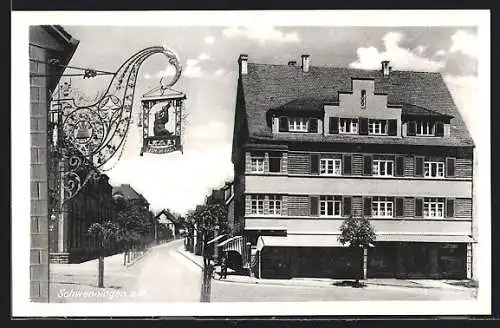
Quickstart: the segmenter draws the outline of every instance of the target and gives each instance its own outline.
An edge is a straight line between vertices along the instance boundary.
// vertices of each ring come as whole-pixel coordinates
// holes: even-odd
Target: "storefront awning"
[[[433,235],[411,234],[382,234],[376,236],[376,242],[392,242],[390,241],[399,242],[431,242],[454,243],[473,243],[475,242],[471,236],[465,235]]]
[[[239,253],[241,255],[243,255],[244,251],[244,241],[243,236],[234,236],[218,244],[217,247],[222,251],[235,251]]]
[[[222,235],[220,235],[213,239],[207,242],[207,245],[210,244],[214,243],[219,240],[225,236],[227,235],[224,234]]]
[[[287,237],[273,236],[259,236],[257,243],[257,250],[261,251],[260,250],[264,247],[344,247],[338,240],[338,235],[290,235],[290,233]]]

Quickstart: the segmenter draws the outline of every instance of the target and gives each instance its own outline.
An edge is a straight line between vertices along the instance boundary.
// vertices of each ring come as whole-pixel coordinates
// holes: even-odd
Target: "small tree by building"
[[[341,234],[338,238],[339,242],[343,245],[347,245],[354,248],[362,248],[363,252],[370,246],[375,242],[376,236],[374,229],[370,223],[368,219],[361,217],[352,217],[352,216],[343,221],[340,227]],[[360,287],[359,278],[360,277],[356,277],[355,286]]]
[[[106,221],[102,223],[94,223],[89,227],[88,232],[89,234],[98,240],[99,247],[98,266],[98,287],[103,289],[104,285],[104,259],[105,253],[113,241],[117,239],[119,235],[119,230],[117,225],[113,222],[109,221]]]

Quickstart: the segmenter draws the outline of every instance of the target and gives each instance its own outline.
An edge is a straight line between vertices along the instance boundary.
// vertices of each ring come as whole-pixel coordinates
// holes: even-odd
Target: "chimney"
[[[296,61],[289,61],[288,64],[288,66],[295,66],[296,65]]]
[[[247,54],[240,54],[238,61],[239,67],[239,74],[242,75],[246,75],[248,72],[247,68],[248,56]]]
[[[382,70],[383,76],[389,76],[390,71],[389,62],[388,60],[385,60],[381,62],[382,66]]]
[[[310,55],[303,54],[302,56],[301,54],[302,62],[302,68],[303,72],[308,72],[310,67]]]

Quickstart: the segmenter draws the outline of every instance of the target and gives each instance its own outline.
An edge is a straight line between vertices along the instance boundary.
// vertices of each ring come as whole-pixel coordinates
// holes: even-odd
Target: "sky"
[[[139,71],[133,109],[133,123],[130,128],[122,157],[108,173],[112,185],[127,183],[146,197],[155,213],[166,207],[182,214],[201,203],[213,188],[218,188],[233,178],[231,151],[238,68],[237,59],[240,54],[248,54],[250,63],[286,64],[290,60],[300,61],[300,54],[310,54],[311,66],[329,66],[378,69],[382,60],[389,60],[394,70],[408,70],[441,72],[473,137],[479,133],[478,115],[474,115],[478,88],[478,47],[477,30],[473,27],[324,27],[262,26],[240,27],[181,26],[137,27],[111,26],[63,26],[80,43],[70,63],[71,66],[86,67],[113,72],[135,52],[150,46],[166,46],[179,54],[183,67],[183,74],[173,88],[187,94],[186,106],[187,118],[184,136],[184,153],[176,152],[161,155],[149,154],[139,155],[142,139],[142,128],[137,126],[141,95],[158,85],[161,77],[169,74],[170,70],[164,57],[155,55],[143,63]],[[91,79],[72,78],[72,86],[91,98],[106,87],[111,80],[107,76]]]

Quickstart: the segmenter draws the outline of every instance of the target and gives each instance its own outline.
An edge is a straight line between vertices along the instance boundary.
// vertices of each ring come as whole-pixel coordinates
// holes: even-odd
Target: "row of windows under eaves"
[[[435,156],[392,155],[384,154],[353,154],[331,153],[318,153],[294,152],[286,153],[273,151],[269,152],[261,151],[252,151],[247,164],[247,173],[274,173],[307,174],[331,176],[356,175],[387,177],[410,177],[443,178],[472,178],[472,158],[441,157]],[[284,164],[286,160],[286,171]]]

